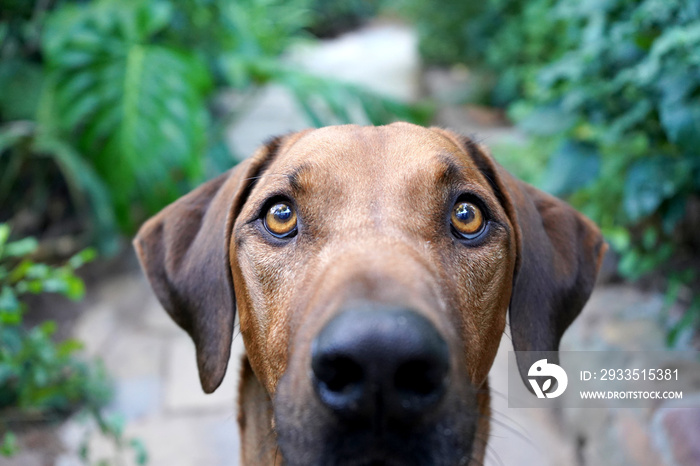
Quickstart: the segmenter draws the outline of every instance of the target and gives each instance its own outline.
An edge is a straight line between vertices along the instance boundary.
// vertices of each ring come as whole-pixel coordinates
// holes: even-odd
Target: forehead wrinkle
[[[441,149],[430,156],[432,163],[428,164],[422,163],[422,167],[405,174],[405,186],[415,185],[409,191],[411,196],[415,196],[427,187],[432,192],[440,192],[444,197],[456,190],[464,190],[471,191],[478,195],[488,193],[488,191],[484,192],[480,178],[476,169],[471,164],[467,163],[447,149]],[[427,170],[428,165],[431,169]]]
[[[444,166],[444,170],[441,177],[437,179],[447,186],[454,185],[460,185],[473,191],[477,194],[489,198],[493,198],[500,203],[500,199],[497,193],[494,193],[491,181],[486,173],[483,172],[473,158],[471,152],[466,152],[460,149],[455,153],[450,151],[438,153],[437,157]],[[468,144],[468,150],[473,150],[474,146]]]
[[[286,175],[287,181],[294,192],[298,193],[306,191],[310,173],[312,170],[311,164],[307,163],[302,163],[302,164],[293,169],[291,172]]]
[[[464,169],[455,159],[454,157],[443,152],[439,152],[436,157],[439,163],[439,166],[437,172],[437,181],[442,184],[448,185],[457,180],[461,180],[464,178],[462,174]]]
[[[305,161],[299,164],[281,163],[278,161],[274,161],[269,171],[258,177],[260,181],[253,192],[253,196],[267,195],[271,192],[278,191],[283,191],[290,195],[294,195],[302,194],[313,186],[313,180],[314,164],[308,161]]]
[[[350,187],[354,198],[361,192],[368,192],[383,178],[377,174],[387,173],[388,168],[382,165],[390,162],[381,156],[383,145],[381,141],[358,138],[339,144],[332,141],[318,140],[311,146],[307,147],[311,138],[299,142],[295,148],[276,161],[273,166],[285,178],[281,180],[290,187],[294,194],[306,194],[321,191],[327,194]]]

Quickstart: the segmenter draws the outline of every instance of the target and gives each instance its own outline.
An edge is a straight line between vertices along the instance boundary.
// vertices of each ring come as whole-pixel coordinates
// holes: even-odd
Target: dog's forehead
[[[348,125],[322,128],[308,132],[281,150],[268,168],[269,172],[275,175],[286,175],[287,181],[300,186],[326,184],[337,184],[379,183],[383,184],[406,181],[417,178],[429,185],[436,180],[458,172],[461,176],[479,184],[486,184],[475,164],[464,150],[439,132],[418,126],[404,123],[379,127]]]

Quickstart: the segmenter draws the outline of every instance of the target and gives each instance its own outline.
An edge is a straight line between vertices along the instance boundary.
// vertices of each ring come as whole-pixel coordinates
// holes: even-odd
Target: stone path
[[[234,353],[223,385],[213,395],[204,395],[199,386],[193,345],[185,333],[174,324],[160,307],[140,273],[135,270],[104,284],[97,290],[96,306],[82,316],[75,335],[86,342],[88,352],[103,359],[108,370],[116,379],[117,394],[113,409],[126,415],[126,437],[140,437],[147,445],[151,466],[237,465],[239,445],[236,418],[236,389],[239,356],[242,350],[241,338],[234,339]],[[402,98],[417,98],[419,91],[419,62],[415,50],[416,38],[409,29],[390,24],[377,26],[347,35],[314,48],[301,50],[293,54],[293,60],[319,73],[349,79]],[[510,340],[504,337],[491,374],[491,385],[494,391],[494,418],[492,435],[486,465],[555,466],[579,464],[580,452],[575,451],[575,442],[565,436],[561,421],[548,411],[528,409],[509,409],[505,398],[507,383],[507,351],[511,349]],[[252,110],[229,134],[231,144],[240,153],[250,153],[269,136],[309,126],[289,96],[282,88],[271,86],[261,93]],[[467,133],[477,133],[486,139],[487,144],[520,140],[511,129],[491,124],[458,107],[447,107],[439,113],[437,123]],[[75,451],[85,428],[71,422],[62,429],[63,442]],[[593,299],[585,315],[600,315],[605,312],[606,300]],[[449,89],[449,82],[441,82],[446,77],[437,75],[430,81],[434,91]],[[100,455],[109,454],[110,446],[96,439],[92,444],[93,451]],[[75,455],[67,454],[57,460],[56,465],[66,466],[77,465]],[[619,289],[601,288],[594,296],[616,296]],[[132,464],[128,457],[123,464]]]
[[[76,337],[85,342],[88,355],[101,357],[109,373],[116,379],[116,397],[110,409],[126,417],[126,438],[138,437],[146,444],[150,458],[149,465],[232,465],[239,451],[236,418],[236,383],[242,346],[240,337],[234,341],[234,351],[226,378],[219,389],[213,395],[205,395],[200,388],[195,359],[194,345],[186,334],[173,323],[158,303],[140,272],[135,267],[132,273],[116,278],[101,286],[95,299],[100,303],[83,316],[76,327]],[[67,425],[62,434],[65,443],[74,450],[81,443],[85,427],[77,422]],[[112,445],[94,435],[91,445],[94,458],[114,457]],[[76,464],[74,456],[66,455],[56,463],[61,466]],[[125,464],[133,464],[127,457]]]

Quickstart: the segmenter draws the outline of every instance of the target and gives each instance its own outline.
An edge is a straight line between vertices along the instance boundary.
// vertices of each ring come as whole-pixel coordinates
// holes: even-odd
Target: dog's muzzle
[[[395,424],[417,421],[439,403],[445,393],[449,371],[449,353],[446,341],[427,318],[410,309],[371,303],[364,303],[340,311],[319,332],[312,344],[312,385],[321,403],[343,421],[365,425],[377,434]]]

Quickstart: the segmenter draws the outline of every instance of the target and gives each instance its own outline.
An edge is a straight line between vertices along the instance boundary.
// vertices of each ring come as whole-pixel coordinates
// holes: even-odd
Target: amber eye
[[[279,202],[272,205],[267,212],[264,221],[266,229],[273,235],[279,237],[286,237],[291,236],[295,233],[297,224],[297,218],[296,213],[291,205],[286,202]]]
[[[480,209],[475,205],[469,202],[460,201],[456,203],[451,214],[451,221],[452,225],[458,234],[467,239],[474,239],[481,233],[484,227],[484,218]]]

